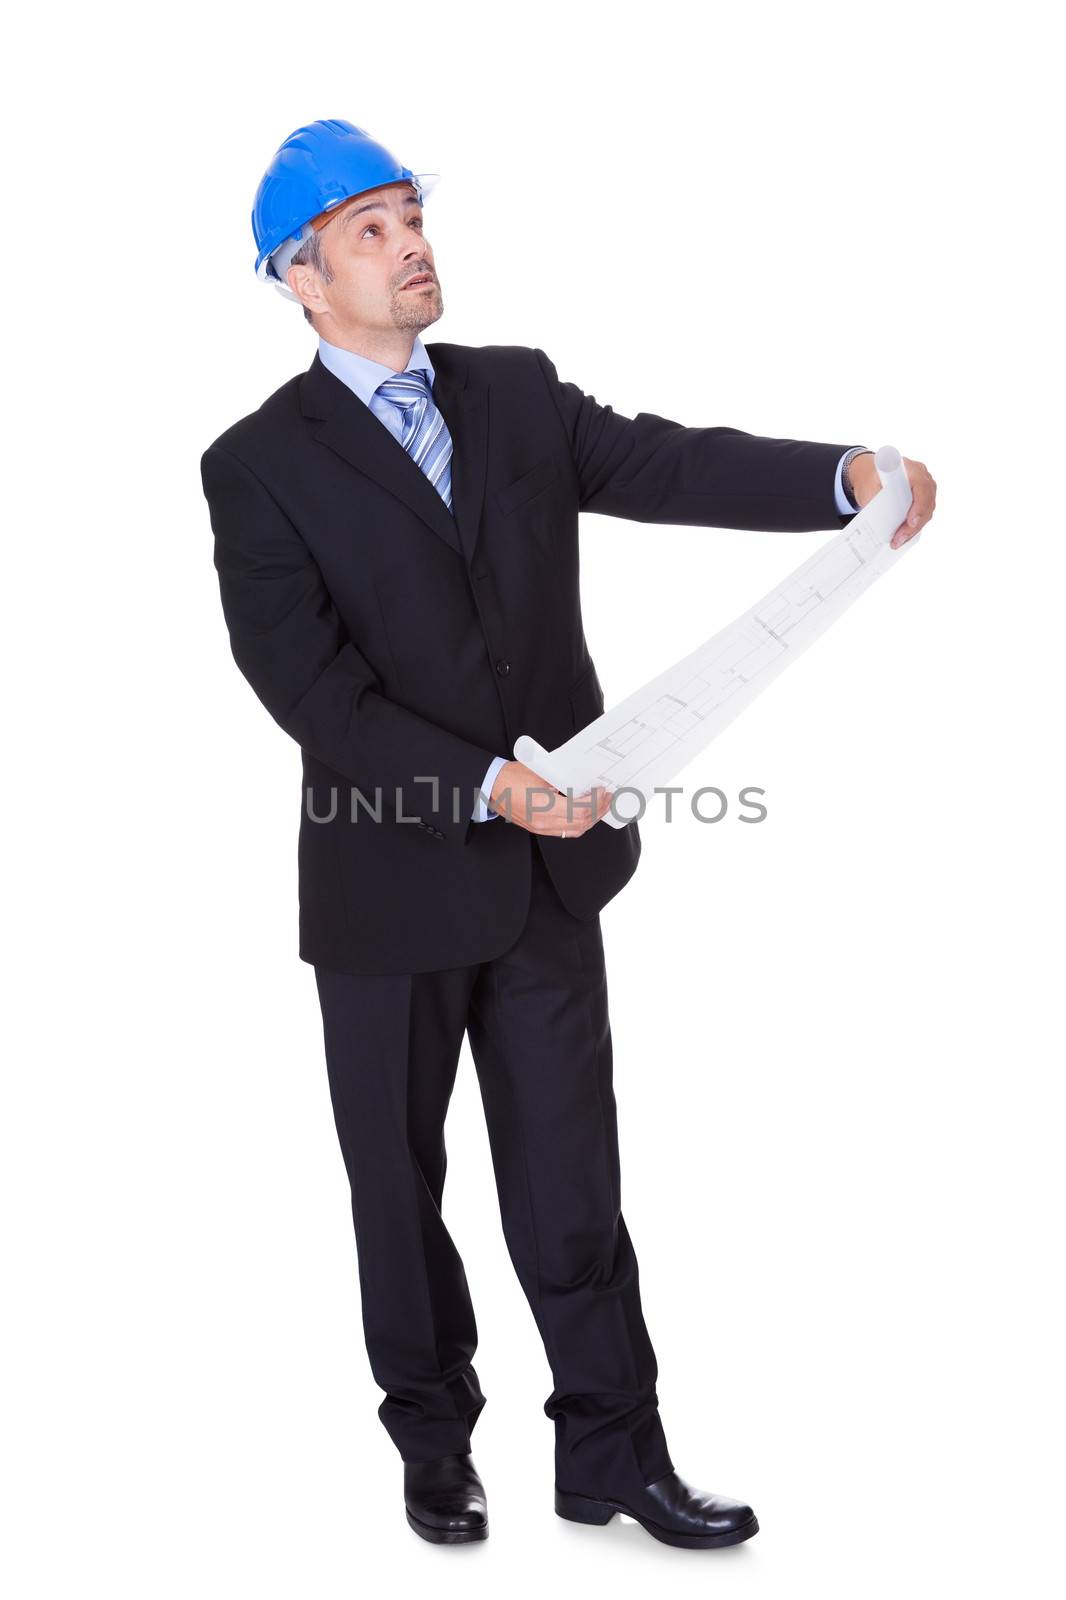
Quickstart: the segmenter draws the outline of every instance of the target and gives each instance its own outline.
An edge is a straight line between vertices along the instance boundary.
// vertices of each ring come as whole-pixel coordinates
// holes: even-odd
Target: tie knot
[[[418,369],[398,373],[382,382],[376,392],[392,403],[405,409],[429,395],[429,387],[424,370]]]

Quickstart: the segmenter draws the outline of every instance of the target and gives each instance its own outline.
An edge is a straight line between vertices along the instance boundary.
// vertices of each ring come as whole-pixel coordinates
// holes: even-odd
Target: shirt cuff
[[[837,464],[835,476],[834,491],[837,509],[842,516],[851,516],[860,508],[844,493],[842,476],[844,463],[847,457],[855,447],[849,447],[849,450],[844,452]]]
[[[482,794],[478,798],[474,809],[472,821],[480,822],[497,819],[500,814],[489,807],[487,797],[491,795],[492,786],[502,766],[506,764],[509,758],[498,756],[493,759],[488,768],[481,785]]]

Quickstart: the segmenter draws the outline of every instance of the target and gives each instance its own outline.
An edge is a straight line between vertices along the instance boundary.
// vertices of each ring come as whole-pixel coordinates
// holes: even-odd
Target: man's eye
[[[362,237],[366,237],[370,233],[379,231],[377,224],[369,224],[363,231]],[[421,229],[423,225],[423,219],[419,217],[411,219],[410,225]]]

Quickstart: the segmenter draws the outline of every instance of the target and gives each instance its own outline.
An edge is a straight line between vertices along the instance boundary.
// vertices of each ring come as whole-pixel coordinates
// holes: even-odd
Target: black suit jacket
[[[435,367],[433,394],[451,434],[453,514],[396,439],[319,358],[209,445],[200,461],[224,614],[235,661],[267,709],[303,749],[299,852],[300,958],[346,973],[389,974],[472,964],[501,954],[521,932],[529,903],[532,849],[539,848],[564,905],[581,920],[593,917],[633,875],[642,848],[637,823],[618,830],[601,822],[577,839],[540,838],[506,820],[472,821],[474,799],[493,755],[511,756],[517,735],[527,732],[552,749],[604,710],[604,694],[582,630],[577,526],[581,509],[649,523],[796,531],[843,528],[833,492],[835,466],[847,445],[762,437],[727,427],[688,427],[647,412],[628,419],[560,378],[544,351],[517,346],[468,347],[444,342],[427,345]]]

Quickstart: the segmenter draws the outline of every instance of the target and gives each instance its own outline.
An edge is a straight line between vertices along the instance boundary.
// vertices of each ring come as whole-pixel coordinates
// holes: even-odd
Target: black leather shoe
[[[696,1490],[673,1471],[644,1487],[639,1498],[631,1502],[610,1498],[595,1498],[563,1491],[555,1487],[555,1510],[562,1518],[588,1524],[604,1525],[618,1512],[629,1515],[654,1537],[669,1544],[691,1548],[707,1548],[731,1545],[747,1540],[758,1531],[759,1524],[751,1507],[732,1498]]]
[[[458,1543],[482,1540],[488,1537],[487,1507],[484,1487],[476,1470],[470,1453],[449,1455],[430,1462],[404,1464],[404,1497],[408,1524],[425,1540],[440,1543]]]

